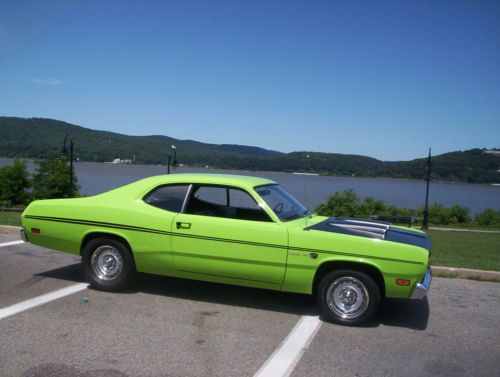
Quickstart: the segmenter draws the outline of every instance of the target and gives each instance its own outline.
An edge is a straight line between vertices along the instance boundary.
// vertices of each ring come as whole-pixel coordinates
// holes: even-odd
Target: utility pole
[[[431,148],[429,148],[429,152],[426,164],[426,194],[424,212],[424,216],[423,220],[422,229],[426,230],[428,229],[429,215],[428,205],[429,193],[430,178],[431,170]]]

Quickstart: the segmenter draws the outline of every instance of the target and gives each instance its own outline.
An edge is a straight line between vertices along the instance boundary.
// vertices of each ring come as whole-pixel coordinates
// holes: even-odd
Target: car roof
[[[140,181],[146,185],[152,185],[173,184],[177,183],[200,184],[227,185],[250,189],[256,186],[272,184],[277,182],[264,178],[249,176],[225,174],[192,173],[179,173],[177,174],[163,175],[146,178]]]

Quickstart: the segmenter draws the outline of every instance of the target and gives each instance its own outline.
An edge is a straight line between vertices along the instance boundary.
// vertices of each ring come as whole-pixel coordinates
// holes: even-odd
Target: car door
[[[159,185],[146,194],[141,205],[143,207],[142,212],[138,212],[134,222],[140,228],[155,230],[154,232],[133,232],[134,236],[134,243],[139,246],[140,251],[135,251],[134,256],[137,270],[140,272],[146,272],[164,275],[170,275],[175,274],[175,269],[172,255],[171,246],[172,237],[170,233],[171,227],[177,213],[181,212],[190,186],[189,184],[175,183],[176,184]]]
[[[282,224],[273,222],[265,212],[246,191],[232,187],[193,185],[184,212],[176,215],[172,225],[172,249],[175,267],[180,272],[198,275],[193,277],[237,284],[258,286],[279,289],[283,280],[286,263],[288,236],[287,229]]]

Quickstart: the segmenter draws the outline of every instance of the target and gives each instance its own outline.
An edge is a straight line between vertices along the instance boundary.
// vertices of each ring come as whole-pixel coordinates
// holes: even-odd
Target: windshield
[[[255,188],[256,191],[273,211],[282,221],[287,221],[303,217],[310,214],[310,211],[291,195],[280,186],[276,184],[261,186]]]

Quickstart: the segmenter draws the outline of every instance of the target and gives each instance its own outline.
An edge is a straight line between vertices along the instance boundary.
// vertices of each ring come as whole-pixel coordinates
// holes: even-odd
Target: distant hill
[[[36,118],[0,117],[0,157],[44,158],[50,154],[60,153],[65,134],[71,135],[75,143],[75,156],[81,160],[98,162],[111,161],[116,158],[133,160],[135,155],[135,163],[154,164],[166,164],[171,144],[176,145],[179,163],[187,165],[237,169],[293,172],[297,171],[335,175],[406,178],[424,179],[426,158],[409,161],[385,162],[367,156],[312,152],[293,152],[288,154],[252,146],[225,144],[211,144],[190,140],[181,140],[162,135],[140,136],[129,136],[111,132],[94,130],[51,119]],[[433,157],[432,179],[472,182],[477,183],[495,183],[500,181],[500,155],[493,153],[485,153],[484,148],[452,152]]]
[[[171,145],[175,145],[182,154],[182,163],[195,164],[211,161],[206,159],[230,157],[270,157],[279,156],[283,153],[250,146],[208,144],[190,140],[180,140],[166,136],[157,135],[147,136],[131,136],[105,131],[93,130],[56,120],[40,118],[30,118],[0,117],[0,155],[7,157],[15,157],[43,158],[52,153],[60,153],[65,135],[71,135],[75,145],[75,154],[80,160],[101,162],[110,161],[116,158],[127,159],[133,159],[134,155],[137,163],[152,164],[164,164],[167,160]]]

